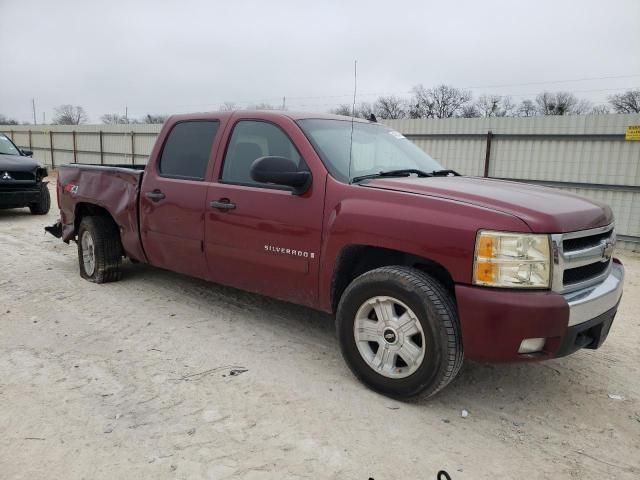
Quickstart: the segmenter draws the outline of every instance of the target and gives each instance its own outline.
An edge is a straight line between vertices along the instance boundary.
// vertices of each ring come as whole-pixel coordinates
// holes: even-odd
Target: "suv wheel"
[[[50,209],[50,195],[49,190],[46,183],[40,183],[39,189],[40,189],[38,202],[29,205],[30,212],[35,215],[44,215],[48,213]]]
[[[396,397],[408,397],[423,393],[427,396],[433,395],[446,386],[457,374],[462,364],[463,352],[456,308],[452,297],[438,281],[421,271],[409,267],[395,266],[375,269],[360,276],[351,283],[342,296],[337,313],[337,332],[344,358],[355,375],[364,383],[375,390]]]

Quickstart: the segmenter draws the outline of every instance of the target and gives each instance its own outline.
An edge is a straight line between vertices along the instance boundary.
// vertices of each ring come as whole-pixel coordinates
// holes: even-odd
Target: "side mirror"
[[[24,149],[21,150],[21,151],[24,156],[32,157],[33,155],[33,151]]]
[[[278,156],[267,156],[256,159],[253,163],[250,170],[251,177],[254,181],[291,187],[294,194],[299,195],[304,193],[308,188],[311,182],[311,173],[307,171],[299,171],[295,163],[291,160],[287,158]]]

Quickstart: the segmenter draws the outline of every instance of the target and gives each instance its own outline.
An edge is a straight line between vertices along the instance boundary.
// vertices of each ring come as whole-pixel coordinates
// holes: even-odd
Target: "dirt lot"
[[[331,317],[314,311],[145,266],[127,264],[122,282],[99,286],[79,278],[75,248],[43,234],[42,227],[55,221],[57,210],[44,217],[30,216],[27,209],[0,212],[0,479],[179,478],[183,479],[278,478],[433,479],[439,469],[447,469],[454,480],[490,478],[640,478],[640,255],[622,255],[627,267],[626,291],[618,317],[603,348],[544,363],[524,365],[466,364],[458,378],[435,399],[403,403],[372,393],[356,381],[341,359]]]

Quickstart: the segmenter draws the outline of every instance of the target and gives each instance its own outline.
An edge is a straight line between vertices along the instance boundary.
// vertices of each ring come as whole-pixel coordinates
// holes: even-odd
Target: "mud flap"
[[[44,227],[44,230],[52,235],[57,238],[61,238],[62,236],[62,224],[60,220],[59,221],[54,224],[54,225],[46,227]]]

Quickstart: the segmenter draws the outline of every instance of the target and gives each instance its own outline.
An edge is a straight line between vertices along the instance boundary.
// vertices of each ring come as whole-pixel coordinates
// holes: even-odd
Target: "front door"
[[[204,237],[204,211],[208,185],[205,181],[215,139],[221,123],[213,120],[179,122],[175,124],[168,135],[154,165],[150,165],[143,177],[140,196],[141,234],[146,255],[150,263],[159,267],[203,278],[208,277],[203,245]]]
[[[301,134],[293,124],[280,125],[262,120],[240,119],[233,125],[221,168],[216,169],[217,176],[209,186],[206,203],[205,246],[210,278],[214,281],[301,304],[312,305],[316,302],[325,178],[320,172],[315,175],[308,191],[301,195],[294,195],[290,190],[253,181],[250,175],[250,167],[255,159],[265,156],[282,156],[293,160],[300,169],[309,169],[301,153],[312,149],[308,144],[297,149],[290,137]]]

